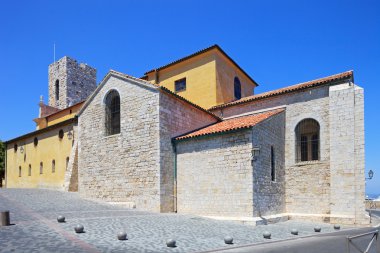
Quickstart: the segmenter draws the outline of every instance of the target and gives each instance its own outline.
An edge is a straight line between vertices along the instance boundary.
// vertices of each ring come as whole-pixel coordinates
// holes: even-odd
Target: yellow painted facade
[[[65,174],[73,144],[74,136],[69,139],[68,132],[74,133],[73,128],[75,122],[71,121],[67,124],[59,124],[55,127],[35,132],[16,139],[7,143],[7,155],[6,188],[41,188],[62,189],[64,185]],[[64,133],[63,138],[58,137],[61,129]],[[38,138],[38,143],[36,146],[33,139]],[[14,148],[17,144],[17,149]]]
[[[69,119],[74,118],[82,106],[84,102],[81,102],[65,109],[59,111],[43,118],[34,119],[37,125],[37,130],[54,125]]]
[[[146,73],[147,80],[165,87],[174,92],[175,92],[175,81],[186,78],[186,90],[177,92],[177,94],[198,105],[206,109],[210,108],[217,105],[233,101],[235,100],[234,93],[234,78],[238,77],[241,83],[242,89],[242,97],[248,96],[252,95],[256,84],[244,73],[227,57],[217,47],[197,55],[193,56],[157,70]]]

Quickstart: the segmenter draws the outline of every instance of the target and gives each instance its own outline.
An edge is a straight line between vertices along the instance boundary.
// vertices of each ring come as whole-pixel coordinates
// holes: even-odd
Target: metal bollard
[[[10,220],[9,211],[0,211],[0,226],[9,226],[10,224]]]

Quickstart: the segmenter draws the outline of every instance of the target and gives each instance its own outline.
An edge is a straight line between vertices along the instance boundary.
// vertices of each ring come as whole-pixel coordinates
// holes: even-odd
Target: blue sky
[[[47,67],[53,60],[53,44],[56,43],[56,59],[68,55],[97,68],[99,82],[110,68],[139,77],[146,71],[192,53],[213,44],[218,44],[260,84],[257,93],[353,69],[356,83],[365,88],[366,167],[375,171],[374,179],[367,183],[367,193],[380,193],[380,154],[378,146],[380,139],[378,112],[380,61],[380,1],[371,0],[361,1],[250,1],[246,0],[216,1],[203,0],[187,1],[39,1],[15,1],[2,1],[0,8],[0,86],[1,116],[0,139],[6,140],[34,130],[35,125],[32,119],[37,117],[39,96],[47,97]]]

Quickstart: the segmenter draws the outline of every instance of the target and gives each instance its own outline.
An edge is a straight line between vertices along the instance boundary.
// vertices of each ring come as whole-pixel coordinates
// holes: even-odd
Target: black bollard
[[[9,211],[0,211],[0,226],[9,226],[10,224],[10,220]]]

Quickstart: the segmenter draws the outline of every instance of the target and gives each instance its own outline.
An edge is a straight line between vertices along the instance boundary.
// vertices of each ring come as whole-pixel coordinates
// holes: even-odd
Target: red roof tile
[[[209,110],[232,106],[235,105],[248,102],[265,98],[297,91],[303,90],[309,88],[317,87],[323,85],[336,81],[338,81],[346,79],[353,78],[353,70],[341,73],[318,79],[302,83],[271,91],[247,97],[242,98],[239,100],[215,106],[210,108]]]
[[[176,140],[179,140],[191,138],[198,136],[210,135],[211,134],[226,132],[239,129],[249,128],[269,118],[274,115],[275,115],[284,111],[284,109],[275,109],[277,110],[268,111],[251,115],[234,118],[225,120],[221,122],[217,123],[185,135],[176,138]]]

